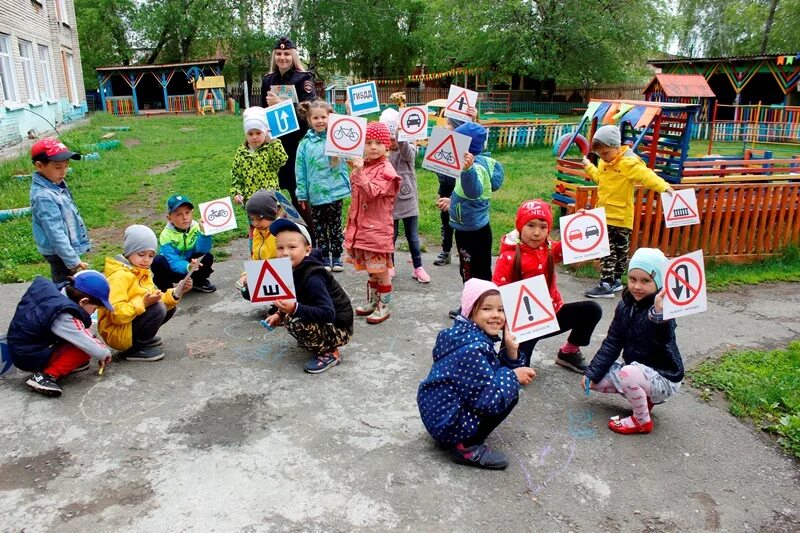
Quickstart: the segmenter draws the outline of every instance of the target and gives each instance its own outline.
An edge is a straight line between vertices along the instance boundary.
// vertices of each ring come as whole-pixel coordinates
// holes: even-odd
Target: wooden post
[[[709,143],[708,148],[707,155],[711,155],[713,143],[714,137],[714,133],[715,125],[717,114],[717,102],[715,99],[712,114],[712,118],[709,135]]]
[[[98,87],[100,96],[101,104],[101,108],[104,112],[106,110],[105,93],[103,75],[98,74]]]
[[[170,109],[167,88],[168,83],[166,73],[162,72],[160,75],[160,80],[162,87],[164,103],[166,112],[170,112]]]
[[[138,115],[139,110],[136,89],[136,75],[128,73],[128,78],[130,83],[132,91],[133,113]]]

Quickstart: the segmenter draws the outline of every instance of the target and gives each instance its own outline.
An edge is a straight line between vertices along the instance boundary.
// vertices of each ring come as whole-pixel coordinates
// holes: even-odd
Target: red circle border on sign
[[[359,123],[350,118],[345,117],[340,119],[332,125],[330,136],[331,142],[334,146],[340,150],[345,151],[351,151],[359,145],[364,134],[361,129]],[[355,126],[359,132],[359,140],[352,146],[348,148],[340,145],[335,140],[332,128],[343,122],[349,122],[355,125]]]
[[[425,128],[427,127],[427,117],[425,117],[422,109],[418,107],[408,107],[400,116],[400,126],[407,135],[415,135],[421,132]],[[413,132],[405,130],[403,127],[403,123],[404,119],[412,110],[418,112],[422,115],[421,124],[419,129]]]
[[[209,225],[215,228],[219,228],[230,222],[233,215],[233,210],[229,208],[229,214],[226,220],[221,224],[214,224],[213,222],[209,222],[206,216],[207,211],[213,206],[218,204],[221,205],[227,209],[229,206],[225,202],[219,201],[211,201],[206,207],[202,215],[202,219],[204,223]]]
[[[563,244],[567,246],[571,250],[577,253],[589,252],[598,246],[603,239],[606,231],[605,225],[598,216],[588,212],[584,212],[573,218],[568,222],[564,229],[564,233]],[[581,217],[579,216],[587,216],[593,218],[598,222],[600,233],[597,242],[587,248],[583,249],[576,248],[571,245],[568,238],[570,225]]]
[[[703,272],[700,268],[700,265],[694,260],[688,257],[684,257],[681,261],[672,264],[672,265],[668,270],[664,282],[664,287],[666,295],[670,302],[677,306],[683,307],[688,305],[696,299],[700,292],[692,287],[694,291],[694,296],[685,302],[681,303],[673,299],[671,291],[669,289],[669,284],[670,274],[674,272],[675,276],[677,276],[677,272],[675,272],[675,267],[684,262],[691,263],[697,269],[700,278],[698,286],[702,289],[703,283]]]

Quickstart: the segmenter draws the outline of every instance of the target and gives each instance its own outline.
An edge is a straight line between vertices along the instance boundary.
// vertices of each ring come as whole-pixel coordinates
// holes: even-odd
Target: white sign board
[[[295,300],[295,290],[291,264],[291,259],[287,257],[261,261],[255,260],[244,262],[248,288],[251,296],[251,303],[258,303],[271,302],[277,300]]]
[[[461,175],[464,154],[468,151],[471,141],[471,137],[438,127],[433,129],[421,167],[437,173],[457,178]]]
[[[350,111],[353,116],[359,116],[376,112],[380,112],[380,107],[377,89],[374,81],[371,81],[347,87],[347,93],[349,101]]]
[[[273,93],[280,98],[286,100],[286,99],[291,100],[292,103],[299,103],[299,101],[296,89],[294,85],[271,85],[269,91]]]
[[[467,114],[467,107],[476,107],[478,93],[474,91],[453,85],[451,85],[449,91],[446,105],[445,106],[444,116],[446,117],[469,122],[473,121],[473,117]]]
[[[665,221],[666,227],[670,228],[696,224],[700,223],[698,212],[696,193],[694,189],[681,189],[676,191],[671,195],[665,193],[661,193],[661,200]]]
[[[544,274],[499,287],[501,296],[506,313],[507,326],[511,334],[515,336],[517,343],[540,337],[549,333],[558,331],[560,327],[556,318],[550,295]]]
[[[266,111],[266,119],[270,132],[271,137],[277,138],[300,129],[299,123],[293,103],[289,100],[286,100],[278,105],[270,106]]]
[[[400,109],[400,117],[398,135],[398,141],[413,141],[427,138],[428,113],[428,109],[425,104],[424,106],[418,106],[404,107]]]
[[[610,248],[604,207],[591,210],[560,218],[560,225],[563,259],[564,265],[598,258],[610,255]]]
[[[366,128],[367,120],[360,117],[354,117],[346,115],[330,114],[329,116],[327,134],[325,146],[325,155],[349,158],[362,157],[364,153]]]
[[[237,223],[230,196],[223,198],[200,204],[200,209],[202,228],[205,235],[213,235],[237,228]]]
[[[698,250],[671,260],[670,260],[666,268],[663,286],[665,290],[663,301],[663,315],[665,319],[691,315],[707,311],[707,302],[706,283],[702,250]]]

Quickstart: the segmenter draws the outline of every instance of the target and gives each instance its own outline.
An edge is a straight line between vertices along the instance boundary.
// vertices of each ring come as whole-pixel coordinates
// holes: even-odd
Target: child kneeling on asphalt
[[[110,361],[110,349],[89,330],[92,324],[91,315],[99,307],[111,308],[109,301],[109,286],[104,276],[94,270],[83,270],[68,278],[66,282],[57,284],[43,277],[37,277],[25,293],[18,305],[9,327],[7,339],[11,360],[18,369],[35,372],[25,383],[35,391],[55,398],[63,393],[57,381],[64,376],[89,369],[91,358],[97,359],[101,367]]]
[[[507,330],[503,306],[498,288],[494,283],[476,278],[466,280],[461,299],[461,313],[455,319],[452,327],[439,332],[433,351],[433,366],[428,376],[419,386],[417,400],[423,424],[439,445],[452,450],[452,460],[457,463],[488,469],[505,469],[509,462],[503,453],[490,449],[484,442],[488,436],[510,413],[517,404],[520,385],[528,385],[536,376],[535,370],[524,366],[524,358],[519,357],[517,344]],[[503,345],[498,354],[494,344],[500,341],[500,332],[504,332]]]
[[[621,434],[651,433],[653,426],[650,414],[654,405],[664,402],[679,391],[684,374],[683,361],[676,343],[674,319],[663,320],[663,304],[664,290],[661,286],[667,259],[660,250],[651,248],[638,248],[629,262],[627,286],[617,307],[606,338],[586,371],[581,383],[588,394],[587,382],[592,391],[622,394],[631,404],[633,415],[620,420],[617,415],[608,421],[608,429]],[[624,364],[617,362],[621,352]]]
[[[296,300],[278,300],[274,303],[278,310],[266,319],[270,327],[285,326],[290,335],[296,339],[301,347],[315,354],[304,366],[305,372],[317,374],[341,363],[341,357],[338,348],[347,344],[353,333],[354,313],[349,297],[330,272],[325,269],[321,253],[317,250],[312,250],[310,234],[305,227],[287,219],[277,219],[270,225],[270,232],[275,236],[278,257],[289,257],[292,265]]]
[[[111,310],[101,309],[98,314],[98,331],[110,346],[121,351],[125,360],[150,362],[163,359],[162,340],[156,333],[173,315],[180,296],[173,288],[163,292],[155,286],[150,268],[155,256],[158,242],[154,232],[148,227],[141,225],[131,225],[124,231],[123,254],[107,259],[104,272],[110,286],[110,296]],[[188,292],[192,287],[192,278],[188,276],[182,292]]]

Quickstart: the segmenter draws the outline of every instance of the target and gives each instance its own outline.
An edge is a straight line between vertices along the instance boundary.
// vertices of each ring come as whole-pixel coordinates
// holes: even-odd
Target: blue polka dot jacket
[[[490,415],[498,415],[508,410],[510,404],[518,398],[520,385],[512,369],[523,365],[522,358],[515,360],[507,359],[504,347],[498,352],[494,349],[499,337],[490,337],[472,321],[459,316],[451,327],[439,332],[433,351],[433,366],[427,378],[421,382],[418,390],[417,401],[423,423],[430,435],[441,445],[451,447],[475,435],[480,418]]]

